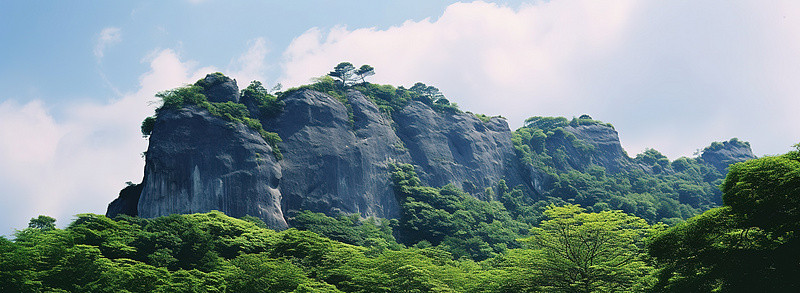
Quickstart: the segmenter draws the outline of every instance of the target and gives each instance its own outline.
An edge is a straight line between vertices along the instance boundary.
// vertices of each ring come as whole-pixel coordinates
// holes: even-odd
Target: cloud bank
[[[800,106],[800,88],[795,81],[800,77],[800,8],[796,2],[777,2],[767,6],[759,2],[691,1],[606,1],[561,0],[535,3],[514,8],[481,2],[452,4],[438,19],[407,22],[387,29],[336,27],[326,31],[314,27],[296,38],[283,53],[283,84],[296,85],[308,82],[309,78],[324,74],[340,61],[373,65],[377,70],[372,82],[409,86],[418,80],[437,86],[463,109],[508,117],[513,127],[519,127],[528,116],[578,116],[585,113],[615,125],[628,152],[633,156],[648,147],[656,148],[672,158],[687,156],[712,142],[736,137],[751,142],[757,155],[783,153],[800,139],[800,115],[793,114]]]
[[[11,235],[14,229],[26,228],[28,219],[42,214],[56,217],[60,226],[68,224],[74,214],[86,212],[104,214],[107,206],[124,186],[126,181],[141,182],[145,160],[140,155],[147,149],[147,141],[141,137],[140,124],[145,117],[152,115],[159,102],[155,96],[157,92],[193,83],[207,74],[220,70],[211,66],[201,67],[196,61],[184,61],[173,49],[158,49],[148,54],[141,62],[149,64],[150,70],[140,76],[138,88],[135,92],[120,94],[120,98],[102,104],[92,103],[75,104],[64,109],[53,109],[39,99],[23,104],[7,99],[0,104],[0,193],[6,201],[0,214],[0,235]],[[252,80],[263,80],[268,50],[264,38],[257,38],[248,42],[248,50],[229,64],[226,73],[239,80],[239,86],[245,86]],[[118,30],[105,29],[97,48],[119,40]]]
[[[104,104],[89,103],[76,105],[63,109],[52,109],[38,100],[23,104],[8,100],[0,103],[0,139],[0,190],[6,200],[3,211],[0,215],[0,234],[8,235],[15,229],[27,227],[27,220],[40,214],[56,217],[61,226],[67,224],[75,213],[89,212],[103,214],[108,203],[115,198],[125,181],[140,182],[144,163],[140,153],[146,150],[147,141],[141,138],[139,127],[142,120],[153,113],[155,93],[195,81],[214,68],[198,68],[191,62],[182,62],[173,50],[162,50],[153,53],[146,61],[150,64],[150,70],[140,77],[139,89],[135,92],[126,94],[121,98]],[[60,119],[54,119],[54,112],[58,112]]]

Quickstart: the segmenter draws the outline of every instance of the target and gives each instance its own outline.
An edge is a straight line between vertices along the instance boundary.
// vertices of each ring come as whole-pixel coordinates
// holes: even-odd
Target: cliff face
[[[482,195],[484,188],[492,186],[502,179],[506,180],[510,186],[529,185],[522,177],[522,172],[511,141],[512,133],[504,119],[492,118],[487,122],[482,121],[471,114],[454,112],[448,113],[438,113],[423,103],[413,101],[396,115],[397,132],[412,159],[412,163],[418,166],[417,172],[424,183],[430,186],[439,187],[450,183],[472,194]]]
[[[390,184],[388,163],[394,161],[408,162],[409,158],[405,151],[396,146],[402,144],[391,128],[391,121],[382,116],[375,105],[358,92],[348,92],[346,97],[352,109],[353,119],[351,123],[345,105],[331,96],[310,90],[301,90],[283,99],[285,104],[284,111],[275,119],[266,123],[284,139],[280,146],[285,158],[280,161],[284,176],[280,186],[283,196],[283,207],[285,211],[308,210],[330,213],[342,212],[389,218],[398,217],[399,209]]]
[[[575,169],[584,170],[591,165],[601,166],[611,173],[616,173],[631,167],[632,161],[621,146],[617,132],[613,127],[602,124],[590,124],[588,125],[567,125],[557,129],[547,136],[545,143],[548,154],[554,158],[554,166],[561,170]]]
[[[704,162],[713,166],[721,173],[723,174],[727,173],[727,167],[731,164],[744,161],[751,159],[756,158],[751,149],[749,143],[743,142],[735,138],[728,141],[722,142],[716,142],[702,151],[701,158]]]
[[[280,207],[281,194],[278,188],[282,175],[280,166],[272,155],[272,150],[259,134],[241,124],[231,123],[209,114],[206,110],[194,106],[176,110],[166,110],[159,113],[149,144],[141,193],[137,206],[137,215],[143,217],[155,217],[178,213],[194,213],[218,210],[235,217],[249,215],[259,217],[273,227],[283,228],[287,226]]]
[[[432,107],[419,101],[412,101],[395,111],[391,118],[379,110],[375,103],[358,91],[349,90],[340,101],[327,94],[305,89],[281,96],[282,112],[268,117],[262,117],[257,101],[248,96],[240,97],[235,81],[219,74],[212,74],[197,83],[208,100],[213,103],[242,102],[253,117],[258,117],[265,130],[276,133],[283,139],[278,145],[284,157],[279,161],[273,154],[273,150],[259,132],[240,123],[223,119],[198,106],[188,106],[158,111],[147,152],[144,178],[141,184],[129,186],[109,205],[107,216],[122,214],[155,217],[178,213],[192,213],[219,210],[235,218],[247,215],[259,217],[273,228],[288,228],[286,218],[296,211],[305,210],[334,214],[340,212],[395,219],[401,213],[390,181],[389,166],[393,162],[414,164],[423,184],[436,187],[452,184],[479,198],[485,198],[484,189],[495,186],[499,180],[505,180],[508,186],[521,187],[524,193],[536,197],[545,193],[552,175],[521,161],[512,141],[513,133],[504,119],[494,118],[482,120],[469,113]],[[574,125],[561,127],[547,134],[544,143],[556,168],[581,170],[597,164],[612,173],[637,167],[621,147],[617,133],[612,127],[602,124]],[[707,148],[701,159],[722,171],[728,164],[754,157],[748,146],[737,141]]]
[[[620,144],[618,133],[610,126],[599,124],[590,125],[568,126],[563,129],[575,135],[576,138],[587,144],[591,145],[593,149],[582,162],[573,162],[574,165],[581,165],[594,164],[603,167],[610,172],[614,173],[628,168],[632,165],[632,161]],[[581,158],[582,156],[577,154],[578,150],[574,150],[575,155],[568,158]]]
[[[284,139],[280,146],[285,158],[280,161],[284,177],[280,187],[283,197],[282,206],[285,211],[309,210],[330,213],[341,212],[395,219],[400,214],[389,176],[389,164],[393,162],[417,164],[423,183],[430,186],[441,186],[451,183],[477,195],[483,195],[483,189],[505,179],[515,185],[523,183],[510,140],[511,132],[504,120],[495,118],[486,124],[470,114],[460,113],[445,114],[436,112],[427,105],[414,101],[390,119],[379,111],[376,105],[358,91],[348,91],[345,96],[350,109],[332,96],[309,90],[301,90],[284,98],[284,110],[278,117],[264,122],[268,129],[275,131]]]

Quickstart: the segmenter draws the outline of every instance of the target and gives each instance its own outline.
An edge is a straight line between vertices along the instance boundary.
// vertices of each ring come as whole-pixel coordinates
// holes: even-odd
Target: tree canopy
[[[653,240],[649,248],[650,253],[659,263],[659,281],[655,289],[663,291],[686,291],[797,292],[800,287],[800,237],[797,233],[800,223],[800,150],[779,156],[760,158],[732,165],[722,186],[724,206],[710,210],[670,229]]]
[[[652,269],[647,262],[645,250],[645,240],[661,226],[652,227],[643,219],[617,211],[604,211],[597,213],[587,213],[577,205],[568,205],[561,207],[551,206],[544,212],[548,219],[544,221],[537,227],[532,228],[532,236],[523,240],[532,248],[536,250],[540,257],[535,260],[545,289],[550,292],[620,292],[640,291],[647,287],[649,279],[648,275]]]

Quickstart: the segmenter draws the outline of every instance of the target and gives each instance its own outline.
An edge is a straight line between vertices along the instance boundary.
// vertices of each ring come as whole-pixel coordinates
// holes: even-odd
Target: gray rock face
[[[281,162],[284,178],[281,184],[284,211],[308,210],[333,214],[337,212],[352,213],[393,219],[399,215],[399,208],[390,183],[388,163],[394,161],[408,161],[408,156],[402,148],[398,148],[400,141],[392,130],[390,120],[381,115],[377,107],[359,92],[351,91],[346,94],[352,109],[353,123],[349,121],[347,108],[331,96],[310,90],[302,90],[284,98],[285,109],[275,120],[265,124],[279,133],[283,140],[280,146],[285,158]]]
[[[137,207],[139,216],[149,218],[178,213],[194,213],[218,210],[234,217],[249,215],[261,218],[273,228],[287,228],[280,206],[281,195],[278,186],[282,177],[280,167],[272,154],[272,150],[258,133],[241,124],[228,122],[209,114],[206,110],[193,106],[177,110],[164,110],[159,113],[147,152],[144,179]]]
[[[506,180],[508,185],[512,187],[521,184],[525,187],[531,187],[531,182],[521,177],[522,172],[511,141],[512,133],[504,119],[493,118],[488,122],[484,122],[470,114],[464,113],[438,113],[421,102],[413,101],[395,116],[398,134],[410,154],[412,163],[420,167],[416,170],[424,184],[437,187],[451,183],[475,195],[481,194],[484,188],[492,186],[502,179]]]
[[[143,185],[139,184],[135,184],[126,187],[119,192],[119,197],[110,203],[107,210],[106,216],[113,218],[114,217],[121,214],[132,216],[138,216],[138,203]]]
[[[485,188],[504,178],[508,185],[541,188],[541,178],[534,172],[520,167],[511,142],[511,132],[505,120],[496,118],[484,122],[467,113],[437,113],[423,103],[413,102],[391,119],[382,114],[374,103],[357,91],[347,92],[348,107],[329,95],[309,90],[300,90],[283,98],[284,110],[277,116],[261,122],[267,130],[277,132],[283,140],[280,145],[284,160],[275,161],[270,147],[256,132],[240,124],[226,122],[197,107],[159,112],[150,141],[140,195],[130,192],[109,205],[109,214],[137,214],[142,217],[154,217],[177,213],[191,213],[218,210],[235,217],[247,215],[257,216],[275,228],[287,228],[284,213],[302,210],[308,210],[333,214],[340,212],[387,218],[399,217],[399,207],[390,181],[389,164],[393,162],[415,164],[423,182],[431,186],[441,186],[451,183],[481,197]]]
[[[705,148],[702,153],[701,156],[702,161],[713,166],[722,174],[727,174],[727,167],[731,164],[745,161],[747,160],[756,158],[751,149],[749,143],[734,138],[732,139],[721,143],[717,142],[714,143],[710,146]]]
[[[604,125],[595,124],[593,125],[580,125],[576,127],[572,126],[563,127],[565,130],[575,135],[576,138],[587,144],[592,146],[593,150],[586,154],[579,155],[577,150],[573,147],[568,154],[573,153],[569,158],[576,159],[584,157],[584,162],[579,163],[575,161],[574,165],[583,165],[594,164],[603,167],[611,173],[615,173],[628,168],[632,165],[631,159],[621,146],[618,133],[614,128]]]
[[[235,80],[218,73],[207,74],[203,80],[198,83],[204,88],[203,93],[210,102],[226,102],[230,101],[239,103],[240,93]]]
[[[123,214],[154,217],[178,213],[192,213],[219,210],[233,217],[257,216],[275,229],[287,228],[286,216],[298,210],[309,210],[333,215],[339,212],[395,219],[401,213],[390,181],[389,164],[393,162],[414,164],[423,184],[436,187],[453,184],[478,197],[484,197],[483,190],[504,179],[509,187],[521,186],[526,194],[543,195],[551,176],[529,165],[523,166],[513,147],[512,132],[504,119],[493,118],[485,122],[468,113],[451,112],[441,113],[418,101],[413,101],[389,118],[380,112],[377,106],[360,92],[350,90],[346,95],[347,105],[326,94],[310,90],[299,90],[280,98],[284,106],[282,113],[260,121],[267,131],[277,132],[283,140],[280,144],[283,160],[274,159],[272,149],[257,132],[239,123],[232,123],[211,115],[206,110],[192,106],[177,110],[160,110],[150,139],[143,182],[123,190],[117,200],[108,205],[108,216]],[[558,134],[547,137],[546,144],[548,153],[552,150],[562,154],[552,159],[562,167],[582,170],[593,163],[613,173],[635,167],[633,161],[622,148],[616,130],[604,125],[565,126]],[[724,170],[728,164],[754,157],[747,144],[732,140],[706,149],[701,160]],[[233,79],[211,73],[199,83],[211,102],[239,101],[238,89]],[[253,101],[243,101],[253,111]]]

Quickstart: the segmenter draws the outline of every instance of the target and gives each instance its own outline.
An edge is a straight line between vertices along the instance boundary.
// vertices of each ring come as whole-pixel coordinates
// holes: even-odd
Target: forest
[[[421,185],[412,165],[393,164],[392,181],[403,211],[399,220],[362,218],[357,215],[328,216],[304,211],[293,216],[291,230],[273,231],[255,217],[231,218],[219,212],[171,216],[148,219],[120,215],[113,219],[101,215],[80,214],[64,229],[55,228],[55,219],[43,215],[32,219],[28,227],[17,231],[12,239],[0,238],[0,291],[5,292],[720,292],[797,292],[800,288],[800,172],[800,144],[795,150],[783,155],[763,157],[732,165],[721,184],[721,206],[671,225],[638,216],[639,210],[586,208],[585,203],[539,202],[527,206],[516,192],[499,182],[492,200],[480,201],[452,186],[436,188]],[[604,184],[600,176],[589,184]]]

